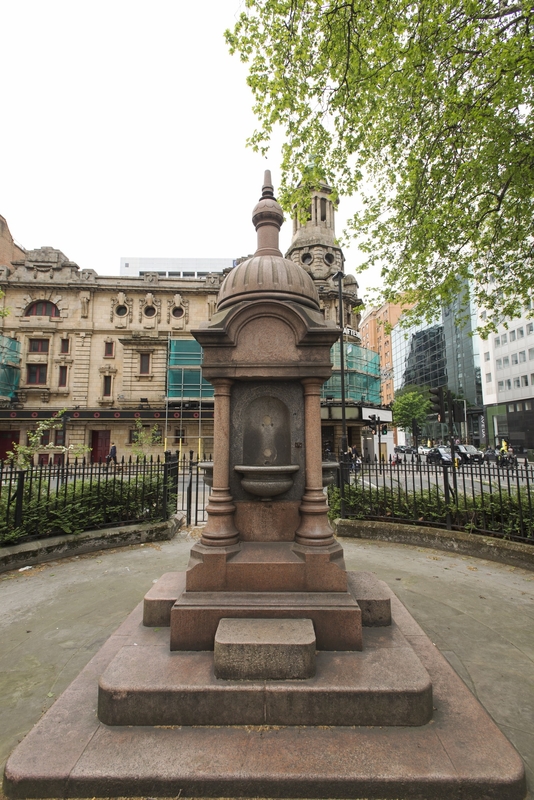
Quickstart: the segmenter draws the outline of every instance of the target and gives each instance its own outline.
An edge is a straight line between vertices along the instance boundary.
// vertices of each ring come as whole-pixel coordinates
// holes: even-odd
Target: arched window
[[[54,303],[47,301],[38,301],[31,304],[27,309],[24,316],[36,316],[59,317],[60,313],[58,307]]]

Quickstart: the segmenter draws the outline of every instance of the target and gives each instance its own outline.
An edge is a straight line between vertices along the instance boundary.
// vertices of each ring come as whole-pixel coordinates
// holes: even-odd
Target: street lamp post
[[[344,488],[346,483],[349,483],[349,466],[347,462],[347,454],[348,446],[346,416],[345,388],[344,347],[343,335],[344,325],[342,282],[344,276],[342,271],[338,271],[332,278],[338,281],[339,326],[340,330],[339,348],[340,352],[340,378],[341,400],[342,430],[341,444],[340,475],[340,494],[341,516],[345,518],[345,495]]]

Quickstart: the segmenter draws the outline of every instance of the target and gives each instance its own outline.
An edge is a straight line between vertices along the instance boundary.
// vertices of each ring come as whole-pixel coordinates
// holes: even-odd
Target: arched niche
[[[243,417],[243,464],[253,466],[279,466],[291,464],[291,435],[290,412],[286,404],[279,398],[266,394],[251,401],[245,409]]]

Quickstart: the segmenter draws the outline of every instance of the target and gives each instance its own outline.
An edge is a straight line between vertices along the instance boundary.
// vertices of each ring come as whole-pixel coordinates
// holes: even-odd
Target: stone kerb
[[[527,569],[534,570],[534,544],[515,542],[478,534],[390,522],[384,522],[369,520],[354,520],[336,519],[333,524],[336,535],[342,537],[374,540],[421,546],[481,558]]]

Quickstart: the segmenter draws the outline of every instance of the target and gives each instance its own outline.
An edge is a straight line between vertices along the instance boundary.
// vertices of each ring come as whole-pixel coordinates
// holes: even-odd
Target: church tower
[[[345,257],[335,238],[335,205],[332,199],[332,189],[324,180],[312,192],[307,221],[300,221],[296,212],[293,219],[293,237],[286,256],[304,268],[311,276],[319,293],[321,308],[326,319],[339,323],[338,301],[338,287],[334,277],[340,272],[344,272]],[[361,317],[357,309],[361,302],[358,297],[358,284],[354,276],[348,275],[343,277],[344,325],[347,338],[360,341],[356,332]]]

